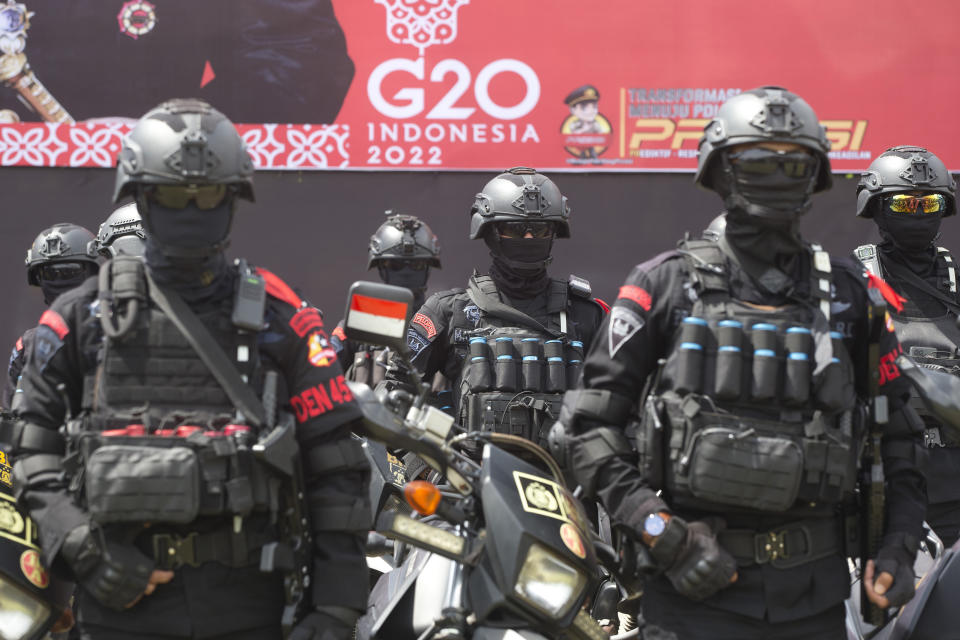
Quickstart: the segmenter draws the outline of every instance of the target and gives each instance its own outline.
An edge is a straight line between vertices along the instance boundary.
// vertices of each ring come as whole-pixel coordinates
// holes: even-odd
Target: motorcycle
[[[364,423],[370,438],[418,455],[446,481],[441,487],[419,479],[403,484],[403,499],[419,516],[385,508],[377,517],[376,532],[394,541],[395,569],[382,575],[373,590],[367,612],[358,623],[357,638],[430,638],[488,640],[561,638],[575,640],[605,640],[609,637],[583,606],[601,581],[596,552],[590,535],[591,527],[582,506],[565,487],[563,477],[552,458],[536,444],[508,434],[484,433],[456,434],[452,417],[425,402],[428,390],[407,360],[404,368],[417,395],[394,389],[384,403],[367,385],[351,383],[350,389],[363,412]],[[402,362],[406,359],[406,323],[413,297],[408,290],[378,283],[358,282],[351,288],[344,326],[349,338],[393,349]],[[479,463],[459,450],[469,441],[483,445]],[[503,446],[522,448],[530,458],[539,461],[547,471],[506,451]]]

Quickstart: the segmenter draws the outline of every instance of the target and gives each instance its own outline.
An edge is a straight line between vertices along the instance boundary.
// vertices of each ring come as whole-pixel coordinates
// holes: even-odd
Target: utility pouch
[[[198,516],[200,504],[200,464],[194,451],[190,447],[178,446],[163,448],[129,445],[107,445],[97,448],[85,462],[85,492],[88,508],[94,520],[100,523],[141,522],[188,523]]]
[[[517,361],[514,351],[513,342],[511,338],[497,338],[495,342],[494,351],[496,356],[495,371],[495,388],[501,391],[512,392],[517,392],[519,380]]]
[[[767,511],[783,511],[791,507],[797,498],[803,473],[803,452],[799,444],[787,438],[760,435],[745,424],[738,428],[720,426],[708,427],[698,431],[693,438],[691,450],[687,458],[680,461],[688,469],[690,490],[694,497],[711,502]]]
[[[648,395],[644,403],[642,414],[640,418],[636,446],[638,453],[638,468],[652,489],[659,490],[663,488],[664,482],[664,451],[663,447],[664,429],[660,404],[655,396]]]
[[[575,389],[579,382],[582,374],[584,353],[582,341],[571,341],[568,345],[567,350],[568,354],[567,363],[566,381],[568,389]]]
[[[567,378],[566,365],[564,357],[563,343],[559,340],[549,340],[544,343],[544,354],[546,361],[546,377],[544,389],[547,393],[563,393],[567,388]]]
[[[466,382],[470,391],[475,393],[489,390],[492,386],[493,376],[489,359],[489,347],[485,338],[475,337],[470,340],[469,360],[465,377]]]
[[[542,387],[542,363],[539,357],[539,347],[540,341],[535,338],[523,338],[521,342],[521,383],[520,388],[525,391],[535,392],[540,392]]]

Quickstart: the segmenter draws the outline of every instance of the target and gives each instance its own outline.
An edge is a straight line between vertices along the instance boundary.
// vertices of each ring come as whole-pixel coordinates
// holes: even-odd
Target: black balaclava
[[[425,303],[427,284],[429,277],[429,267],[419,270],[414,269],[408,266],[398,269],[390,269],[381,264],[379,268],[379,273],[382,281],[390,285],[402,287],[411,291],[414,295],[414,306],[417,310]]]
[[[793,219],[807,212],[812,205],[811,197],[816,184],[819,171],[815,166],[810,175],[806,177],[794,177],[786,175],[782,170],[777,170],[765,175],[743,172],[730,159],[730,152],[724,152],[721,157],[722,169],[714,182],[728,210],[738,209],[757,217],[785,220]]]
[[[879,248],[883,255],[908,267],[915,273],[922,276],[929,275],[935,268],[937,249],[933,244],[938,236],[942,219],[940,215],[916,216],[897,214],[880,209],[873,215],[882,239]]]
[[[95,268],[84,265],[83,272],[75,278],[67,279],[50,280],[40,279],[40,287],[42,291],[44,302],[48,306],[52,304],[57,297],[66,292],[79,286],[88,278],[96,273]]]
[[[535,297],[545,291],[550,282],[547,273],[547,266],[552,260],[551,254],[553,238],[503,238],[497,232],[495,227],[491,225],[484,237],[493,260],[489,273],[500,291],[506,293],[509,297],[522,299]]]
[[[152,202],[147,203],[148,211],[140,210],[147,229],[145,260],[152,276],[157,283],[171,288],[189,303],[196,303],[220,298],[225,295],[232,295],[233,284],[228,263],[223,252],[227,245],[234,204],[232,198],[227,198],[217,208],[201,211],[192,201],[185,209],[169,209]]]

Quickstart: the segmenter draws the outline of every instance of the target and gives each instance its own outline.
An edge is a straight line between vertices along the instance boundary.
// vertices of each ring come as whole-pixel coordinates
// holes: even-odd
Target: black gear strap
[[[534,329],[556,338],[562,338],[564,334],[558,331],[549,329],[532,317],[506,304],[483,291],[476,277],[470,279],[468,293],[469,297],[474,304],[486,313],[499,318],[517,323],[522,326]]]
[[[14,485],[19,488],[24,488],[30,485],[31,481],[44,474],[57,474],[61,473],[63,469],[61,456],[53,454],[37,454],[25,456],[17,460],[13,466]]]
[[[62,455],[65,450],[65,442],[63,436],[56,430],[47,428],[22,420],[2,420],[0,424],[0,441],[12,456],[24,451]]]
[[[767,564],[778,569],[786,569],[809,563],[830,556],[844,554],[844,537],[841,524],[838,520],[829,518],[794,522],[770,531],[741,530],[735,529],[722,531],[717,535],[721,545],[734,556],[740,566]]]
[[[626,421],[633,404],[632,400],[626,397],[607,390],[591,389],[577,389],[567,391],[564,396],[564,410],[569,411],[570,415],[574,420],[583,419],[596,422],[602,425],[622,425]]]
[[[184,565],[196,567],[209,562],[213,562],[236,568],[250,566],[259,562],[261,549],[271,540],[269,535],[223,528],[212,532],[193,532],[185,535],[173,534],[157,534],[150,537],[151,552],[158,569],[174,570]]]

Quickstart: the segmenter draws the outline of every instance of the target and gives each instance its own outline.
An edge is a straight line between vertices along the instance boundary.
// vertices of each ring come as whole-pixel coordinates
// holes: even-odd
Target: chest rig
[[[855,485],[861,436],[854,415],[853,367],[839,334],[830,334],[828,320],[831,277],[829,255],[813,246],[811,284],[812,296],[775,307],[748,304],[731,296],[725,255],[715,242],[687,241],[682,245],[694,308],[674,332],[668,356],[644,405],[638,444],[641,469],[654,487],[663,489],[678,506],[708,510],[787,511],[797,503],[838,503],[851,494]]]
[[[950,310],[940,317],[930,317],[924,314],[916,303],[908,299],[904,302],[902,311],[889,310],[899,340],[905,353],[922,366],[960,375],[960,329],[956,326],[957,313]],[[960,441],[950,437],[939,428],[939,423],[929,412],[916,390],[911,387],[911,405],[924,420],[927,426],[924,432],[924,440],[927,447],[960,447]],[[938,247],[936,267],[937,290],[946,297],[953,298],[960,305],[957,295],[957,273],[955,260],[946,248]],[[862,245],[855,250],[855,254],[870,272],[881,277],[888,277],[882,265],[876,245]]]
[[[474,275],[470,282],[470,302],[451,319],[453,347],[462,366],[454,390],[456,414],[467,431],[492,431],[517,435],[541,444],[545,444],[548,429],[558,417],[565,390],[576,386],[581,375],[584,347],[580,336],[570,333],[567,316],[571,294],[590,298],[590,288],[585,281],[571,277],[571,281],[551,280],[547,295],[546,323],[541,322],[501,302],[498,290],[491,277]]]

